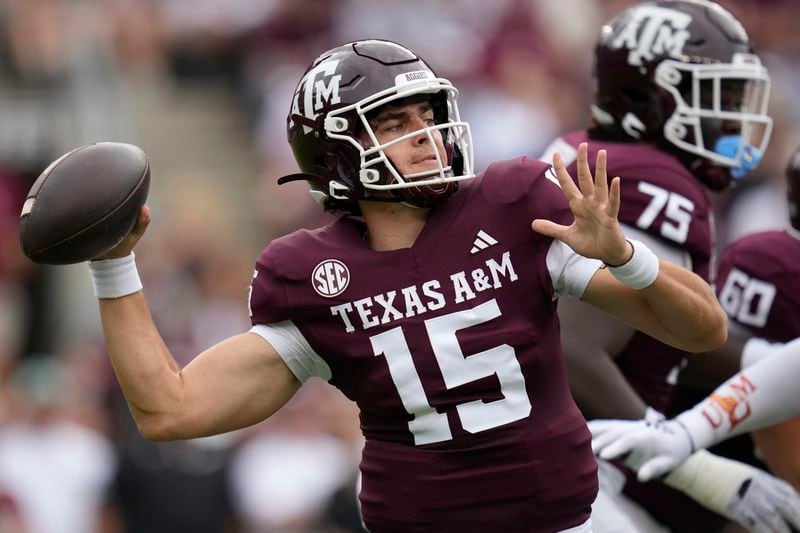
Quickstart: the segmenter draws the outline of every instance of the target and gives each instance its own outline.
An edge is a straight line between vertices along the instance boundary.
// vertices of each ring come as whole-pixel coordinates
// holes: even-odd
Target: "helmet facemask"
[[[457,182],[473,178],[475,174],[471,134],[469,124],[461,120],[456,101],[459,92],[447,80],[433,77],[430,72],[422,71],[403,75],[404,79],[412,78],[412,82],[389,88],[353,104],[330,111],[324,121],[325,133],[329,139],[347,143],[358,152],[359,165],[357,180],[366,193],[364,197],[371,200],[402,201],[418,207],[426,207],[448,196],[457,189]],[[404,105],[408,100],[429,99],[434,110],[434,124],[409,133],[381,144],[369,120],[377,110],[387,105]],[[437,137],[445,148],[445,155],[434,149],[437,169],[405,175],[398,170],[386,152],[391,146],[425,135],[432,147],[438,146]],[[350,189],[332,181],[330,193],[332,197],[352,198]]]
[[[711,163],[729,169],[732,177],[737,179],[741,178],[758,163],[769,141],[773,120],[766,114],[770,87],[770,76],[755,55],[736,53],[731,63],[689,63],[672,60],[662,61],[655,71],[655,82],[671,95],[675,103],[675,109],[664,125],[664,138],[679,149],[699,156]]]

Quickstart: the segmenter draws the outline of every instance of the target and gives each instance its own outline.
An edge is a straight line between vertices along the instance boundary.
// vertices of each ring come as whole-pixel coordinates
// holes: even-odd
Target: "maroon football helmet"
[[[328,211],[359,212],[356,200],[399,201],[419,207],[428,207],[447,197],[456,189],[458,181],[474,177],[472,144],[469,125],[461,120],[456,102],[459,91],[447,80],[437,77],[427,64],[412,51],[396,43],[380,40],[361,40],[326,51],[311,64],[298,84],[287,122],[288,139],[301,172],[280,179],[279,183],[305,178],[310,183],[312,196]],[[434,115],[434,124],[380,145],[368,119],[380,107],[389,104],[397,105],[421,98],[430,100]],[[434,136],[443,136],[447,161],[437,153],[438,170],[402,176],[384,151],[390,145],[425,134],[433,144]]]
[[[768,73],[752,50],[749,38],[740,22],[729,12],[717,4],[704,0],[661,0],[638,4],[622,12],[603,27],[595,52],[595,98],[592,113],[595,125],[591,135],[631,142],[648,142],[675,154],[711,189],[720,190],[729,184],[732,178],[741,178],[756,165],[767,145],[773,121],[766,115],[770,81]]]
[[[791,156],[786,170],[787,190],[790,221],[792,227],[796,230],[800,232],[800,147],[798,147]]]

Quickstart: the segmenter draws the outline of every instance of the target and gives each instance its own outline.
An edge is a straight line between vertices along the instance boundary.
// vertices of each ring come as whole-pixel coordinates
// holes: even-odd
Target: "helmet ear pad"
[[[671,115],[675,108],[675,104],[671,96],[653,83],[648,83],[646,88],[632,87],[620,88],[621,98],[627,102],[627,106],[644,126],[640,139],[644,141],[659,141],[663,136],[662,129],[665,121]]]
[[[664,124],[676,109],[677,105],[672,95],[658,85],[648,75],[634,84],[622,77],[606,76],[599,80],[595,97],[597,106],[614,117],[614,123],[607,127],[613,130],[619,130],[619,135],[630,140],[662,144]]]

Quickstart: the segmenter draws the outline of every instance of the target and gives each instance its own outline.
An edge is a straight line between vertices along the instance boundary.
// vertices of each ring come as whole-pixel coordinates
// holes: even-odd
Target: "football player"
[[[718,296],[729,317],[732,336],[749,339],[741,352],[741,367],[746,369],[718,388],[704,401],[663,426],[656,424],[652,426],[659,438],[658,446],[667,446],[677,438],[680,445],[671,449],[670,454],[660,458],[638,433],[625,436],[636,427],[651,428],[646,424],[615,423],[602,421],[593,422],[594,446],[606,457],[615,457],[633,450],[640,466],[638,477],[644,481],[663,474],[685,460],[690,450],[707,447],[733,436],[763,428],[752,436],[770,469],[800,488],[800,431],[800,418],[767,429],[772,423],[800,413],[800,397],[797,393],[796,376],[800,374],[800,303],[798,295],[796,270],[800,260],[800,147],[790,158],[786,171],[789,227],[782,231],[769,231],[747,236],[729,246],[722,254],[719,271]],[[770,345],[764,339],[788,345]],[[651,434],[648,428],[643,435]]]
[[[542,159],[548,159],[557,151],[570,163],[580,143],[589,141],[592,150],[606,149],[611,154],[609,175],[622,176],[620,221],[627,233],[646,243],[659,257],[682,265],[708,280],[713,256],[713,219],[706,188],[718,192],[744,176],[757,163],[769,140],[772,122],[766,114],[770,80],[740,22],[729,12],[714,2],[677,0],[640,3],[625,10],[604,26],[595,50],[594,78],[596,83],[590,128],[554,140]],[[586,418],[660,418],[668,408],[686,354],[576,300],[564,300],[560,305],[564,348],[573,395]],[[624,483],[613,468],[603,464],[600,487],[616,493]],[[674,513],[671,508],[659,516],[680,531],[690,526],[682,521],[689,513]],[[617,508],[606,513],[596,509],[596,527],[602,531],[602,515],[609,516],[612,528],[619,528],[622,514]],[[629,482],[624,489],[632,496],[646,503],[645,488]],[[631,529],[659,528],[655,523],[634,525]],[[673,501],[663,495],[658,502]],[[739,480],[742,484],[757,472]]]
[[[660,261],[643,243],[627,240],[617,222],[620,180],[607,181],[605,151],[597,152],[594,175],[589,170],[587,144],[578,147],[577,186],[556,154],[553,166],[525,157],[497,163],[475,176],[469,125],[458,115],[457,89],[408,48],[383,40],[362,40],[326,51],[311,64],[297,86],[288,120],[288,138],[301,172],[279,181],[307,180],[314,198],[327,210],[343,213],[334,223],[314,231],[301,230],[271,242],[258,259],[249,297],[253,329],[209,348],[180,369],[151,320],[131,252],[150,220],[145,207],[132,234],[107,256],[90,264],[110,357],[140,431],[151,440],[184,439],[228,431],[262,421],[282,406],[311,376],[326,379],[359,405],[364,438],[360,500],[365,525],[374,532],[487,531],[522,532],[591,531],[590,510],[597,488],[596,464],[586,423],[572,400],[563,369],[556,304],[558,295],[577,297],[684,351],[707,351],[724,343],[726,318],[703,278],[675,264]]]
[[[772,352],[768,347],[758,350],[759,345],[764,346],[762,339],[774,343],[783,343],[800,336],[800,295],[797,284],[797,266],[800,262],[800,146],[789,159],[786,170],[786,176],[789,223],[785,230],[763,232],[743,238],[728,247],[721,256],[716,284],[719,299],[729,317],[729,326],[736,328],[737,333],[732,340],[749,339],[740,367],[744,368]],[[800,491],[800,419],[754,433],[753,437],[760,456],[774,473],[791,482]],[[736,361],[735,355],[727,359]],[[726,379],[731,373],[721,376]]]

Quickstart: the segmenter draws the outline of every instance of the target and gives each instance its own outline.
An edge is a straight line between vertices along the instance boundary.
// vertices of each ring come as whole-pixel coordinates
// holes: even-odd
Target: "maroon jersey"
[[[578,144],[588,141],[589,159],[593,171],[597,152],[604,148],[608,153],[607,174],[609,178],[619,176],[621,180],[621,202],[619,216],[620,223],[644,232],[672,247],[685,251],[691,258],[693,271],[708,281],[712,254],[712,215],[708,198],[699,181],[672,155],[643,144],[590,140],[584,130],[564,136],[552,144],[550,149],[559,151],[573,176],[577,176],[575,161],[568,158],[571,153],[577,154]],[[658,411],[665,412],[676,384],[677,373],[684,361],[685,352],[670,347],[640,332],[636,332],[630,342],[617,357],[616,362],[632,386],[644,401]]]
[[[776,342],[787,342],[800,335],[800,282],[797,271],[800,260],[800,239],[785,231],[769,231],[744,237],[726,248],[720,259],[716,289],[721,305],[732,320],[749,329],[756,336]]]
[[[588,519],[597,488],[596,469],[586,425],[570,395],[563,366],[553,286],[545,261],[551,240],[530,230],[531,219],[546,218],[568,225],[573,218],[558,186],[545,175],[546,164],[524,158],[491,165],[482,175],[462,185],[457,193],[435,209],[412,248],[381,252],[370,249],[363,222],[347,216],[319,230],[297,232],[272,242],[258,260],[251,301],[254,325],[290,320],[330,369],[330,382],[359,405],[362,431],[366,439],[362,460],[362,514],[368,528],[375,532],[458,531],[551,532],[579,525]]]

